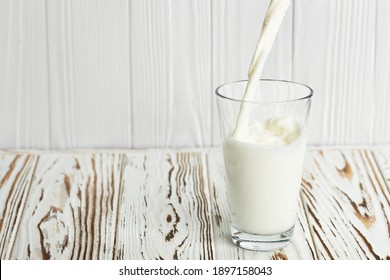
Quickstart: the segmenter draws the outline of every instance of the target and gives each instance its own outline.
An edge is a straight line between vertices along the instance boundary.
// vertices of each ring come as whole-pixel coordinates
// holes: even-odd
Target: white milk
[[[295,224],[305,150],[306,138],[297,122],[287,117],[269,119],[261,123],[254,124],[248,128],[248,134],[243,137],[232,136],[225,141],[223,147],[226,171],[227,175],[228,195],[231,213],[231,222],[237,228],[247,233],[265,235],[277,234],[289,230]]]

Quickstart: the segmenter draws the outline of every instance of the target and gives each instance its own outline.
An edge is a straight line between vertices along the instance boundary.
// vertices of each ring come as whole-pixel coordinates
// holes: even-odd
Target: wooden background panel
[[[24,155],[8,154],[0,154],[0,259],[9,259],[14,245],[17,233],[18,232],[22,216],[26,206],[26,202],[30,191],[31,182],[34,170],[37,163],[37,157],[32,155],[22,154]]]
[[[132,116],[134,147],[205,146],[210,146],[210,119],[211,105],[210,70],[211,48],[210,36],[211,32],[210,23],[210,0],[197,1],[185,0],[154,1],[132,0],[130,4],[130,36],[131,78]]]
[[[314,144],[367,144],[386,140],[384,139],[374,139],[373,130],[374,122],[378,122],[377,127],[383,128],[388,127],[388,122],[373,118],[375,110],[374,103],[375,58],[376,46],[376,2],[368,0],[322,1],[301,0],[295,1],[294,12],[293,80],[305,83],[314,89],[314,94],[310,128],[309,143]],[[386,29],[380,25],[379,29]]]
[[[389,112],[390,101],[390,32],[388,31],[390,27],[390,19],[389,15],[390,7],[390,1],[386,0],[377,0],[376,36],[375,72],[375,84],[374,93],[372,96],[375,106],[373,122],[373,142],[377,144],[390,144],[390,110]]]
[[[174,112],[172,112],[173,93],[172,76],[172,63],[171,58],[173,53],[172,46],[172,36],[170,10],[171,12],[171,1],[155,1],[131,0],[130,5],[129,21],[130,23],[130,61],[131,73],[130,80],[131,84],[132,112],[132,137],[134,140],[134,145],[138,147],[142,145],[152,147],[157,146],[162,142],[166,142],[169,132],[169,120]]]
[[[245,260],[256,259],[304,259],[308,260],[317,258],[314,245],[303,208],[300,202],[298,213],[298,217],[295,228],[292,242],[285,248],[272,252],[258,252],[241,249],[232,243],[230,236],[229,211],[225,188],[225,172],[223,163],[222,150],[213,150],[208,153],[208,163],[209,179],[214,235],[215,251],[216,259],[241,259]]]
[[[47,154],[40,156],[38,165],[35,172],[30,192],[23,215],[11,259],[112,259],[114,246],[120,178],[122,156],[111,154],[77,155],[67,154]]]
[[[166,147],[216,146],[220,144],[219,129],[213,90],[223,82],[246,78],[248,66],[258,39],[263,18],[269,1],[177,0],[156,1],[150,0],[105,0],[91,1],[51,0],[45,1],[5,0],[0,2],[0,115],[0,144],[1,148]],[[301,0],[293,1],[264,70],[263,78],[290,79],[310,85],[315,90],[309,140],[309,144],[387,144],[390,138],[389,108],[390,38],[388,13],[390,5],[387,0],[370,1],[366,0]]]
[[[51,133],[50,138],[51,148],[116,147],[128,147],[132,145],[131,124],[132,112],[131,108],[129,50],[129,2],[125,0],[108,1],[104,0],[92,1],[65,1],[49,0],[47,3],[48,49],[50,88],[50,125]]]
[[[47,46],[45,1],[3,0],[0,4],[0,128],[2,132],[0,136],[0,147],[5,148],[49,148],[49,100]]]
[[[306,157],[303,186],[303,200],[311,231],[317,250],[319,258],[326,259],[390,259],[390,230],[389,226],[390,212],[390,194],[383,179],[371,151],[365,150],[347,150],[343,151],[330,149],[325,150],[311,150]]]
[[[214,259],[213,240],[209,196],[205,155],[199,152],[187,152],[171,153],[156,151],[152,151],[145,154],[127,154],[124,163],[122,178],[119,206],[121,210],[118,217],[117,236],[115,247],[115,259]]]

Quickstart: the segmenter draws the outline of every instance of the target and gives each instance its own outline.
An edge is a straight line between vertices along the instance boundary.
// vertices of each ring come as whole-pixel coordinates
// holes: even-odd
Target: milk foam
[[[283,146],[290,144],[296,140],[299,136],[301,132],[300,126],[296,121],[291,118],[287,117],[272,117],[263,122],[257,122],[250,126],[248,128],[247,134],[241,135],[235,137],[236,140],[248,143],[257,144]]]

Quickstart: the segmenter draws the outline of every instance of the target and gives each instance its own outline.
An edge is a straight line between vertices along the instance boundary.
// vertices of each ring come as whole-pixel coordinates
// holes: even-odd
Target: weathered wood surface
[[[318,150],[310,150],[307,154],[303,179],[302,198],[319,259],[390,259],[390,194],[388,189],[371,151],[366,149],[354,150],[320,149]]]
[[[19,228],[14,248],[11,259],[111,259],[113,256],[120,178],[122,156],[113,154],[60,155],[56,154],[41,155],[32,180],[29,195]]]
[[[21,217],[26,206],[27,197],[28,197],[31,186],[31,181],[34,169],[36,165],[37,157],[30,155],[4,154],[0,154],[0,227],[0,255],[1,259],[9,259],[13,248],[17,232],[19,228]]]
[[[197,152],[156,152],[150,152],[145,154],[129,154],[125,155],[120,197],[121,203],[118,221],[118,234],[115,255],[115,259],[214,259],[212,228],[210,208],[209,191],[207,176],[205,153]]]
[[[382,148],[378,148],[374,149],[374,155],[377,162],[381,170],[384,179],[386,183],[389,190],[390,190],[390,147],[380,147]]]
[[[388,259],[390,255],[390,195],[389,190],[390,168],[390,148],[366,149],[314,148],[308,150],[305,165],[300,204],[293,242],[285,248],[274,252],[263,253],[244,250],[233,245],[229,236],[228,208],[225,195],[223,162],[220,150],[201,150],[189,151],[163,150],[86,153],[38,153],[0,152],[0,259]]]

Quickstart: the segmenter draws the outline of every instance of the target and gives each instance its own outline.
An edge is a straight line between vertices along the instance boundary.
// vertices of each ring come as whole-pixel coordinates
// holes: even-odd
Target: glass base
[[[233,243],[242,248],[250,250],[259,251],[273,251],[287,246],[290,242],[293,236],[294,226],[288,230],[284,232],[278,234],[272,235],[265,235],[251,234],[241,231],[235,227],[231,225],[231,234]]]

